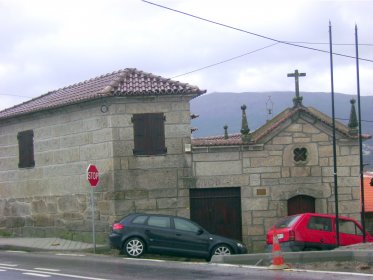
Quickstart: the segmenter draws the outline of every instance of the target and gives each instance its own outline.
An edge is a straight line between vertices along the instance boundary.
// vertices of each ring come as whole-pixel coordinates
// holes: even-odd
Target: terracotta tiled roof
[[[55,108],[108,96],[131,96],[154,95],[180,95],[193,94],[197,96],[207,92],[204,90],[200,90],[198,87],[165,78],[131,68],[125,69],[104,75],[53,91],[31,100],[7,109],[0,111],[0,119],[4,119],[39,111]]]
[[[264,125],[252,133],[251,134],[251,140],[250,144],[260,143],[260,140],[266,136],[279,127],[290,118],[299,113],[303,113],[308,115],[319,121],[324,123],[332,128],[332,118],[325,114],[311,107],[298,106],[296,107],[286,109]],[[192,144],[195,146],[213,146],[236,145],[242,145],[241,134],[234,134],[229,136],[227,140],[223,136],[219,136],[200,138],[192,139]],[[335,123],[336,131],[342,134],[347,138],[357,139],[358,135],[354,136],[350,135],[348,127],[340,122],[336,121]],[[364,134],[362,137],[364,139],[370,139],[372,136]]]
[[[229,135],[228,139],[225,139],[224,135],[222,136],[217,136],[207,137],[192,139],[192,144],[195,146],[221,146],[238,145],[242,145],[241,134],[231,134],[233,135]]]

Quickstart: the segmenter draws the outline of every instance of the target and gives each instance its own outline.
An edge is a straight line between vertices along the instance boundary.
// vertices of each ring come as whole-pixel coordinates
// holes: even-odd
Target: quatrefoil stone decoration
[[[294,151],[294,161],[299,162],[303,162],[307,160],[307,157],[308,153],[306,148],[302,147],[303,148],[295,148]]]

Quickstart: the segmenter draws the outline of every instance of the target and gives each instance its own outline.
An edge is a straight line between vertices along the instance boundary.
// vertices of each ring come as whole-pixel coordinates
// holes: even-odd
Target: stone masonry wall
[[[60,236],[78,240],[92,240],[92,216],[90,200],[90,188],[86,178],[86,171],[89,164],[96,164],[100,173],[100,183],[94,190],[96,231],[98,242],[106,242],[110,224],[130,211],[163,212],[187,216],[188,194],[183,178],[191,174],[191,162],[190,155],[184,153],[184,144],[190,144],[190,128],[189,97],[171,96],[137,98],[112,98],[76,105],[6,121],[0,122],[0,231],[21,236]],[[131,121],[132,113],[163,112],[166,117],[165,128],[167,155],[150,157],[136,157],[132,155],[133,143],[133,127]],[[18,148],[17,133],[29,129],[34,130],[34,146],[35,168],[18,169]]]
[[[191,156],[185,152],[185,145],[191,143],[189,97],[174,96],[172,97],[131,98],[123,103],[118,102],[113,106],[113,119],[115,123],[113,148],[114,152],[114,183],[115,195],[113,203],[115,218],[119,219],[130,212],[149,212],[162,213],[189,217],[189,202],[188,181],[183,178],[191,177]],[[132,152],[133,146],[133,130],[131,120],[132,114],[143,113],[154,113],[163,112],[165,116],[165,131],[167,154],[154,156],[133,156]]]
[[[279,218],[287,215],[287,200],[297,195],[307,195],[315,198],[316,212],[325,213],[334,213],[334,186],[332,140],[329,130],[321,123],[312,122],[306,118],[299,118],[279,131],[264,143],[250,146],[222,147],[199,147],[193,150],[193,161],[197,188],[241,186],[242,222],[243,241],[248,245],[250,251],[263,251],[265,244],[265,238],[267,230]],[[339,199],[339,214],[359,218],[360,202],[358,147],[357,141],[350,141],[343,139],[338,139],[337,147],[338,181]],[[306,162],[299,163],[295,162],[293,152],[294,148],[307,148],[308,156]]]
[[[108,231],[107,221],[113,213],[102,211],[100,204],[107,191],[103,186],[112,186],[113,178],[112,171],[113,161],[112,157],[113,151],[111,142],[112,132],[110,117],[100,111],[101,102],[94,102],[76,106],[72,106],[0,122],[0,154],[1,158],[0,171],[0,229],[13,234],[27,236],[49,236],[54,235],[83,240],[92,237],[91,214],[89,195],[90,188],[86,178],[86,170],[90,163],[98,165],[101,175],[101,183],[95,190],[95,198],[98,205],[95,211],[97,231],[103,233]],[[34,148],[35,168],[18,168],[18,148],[17,133],[26,130],[34,130]]]

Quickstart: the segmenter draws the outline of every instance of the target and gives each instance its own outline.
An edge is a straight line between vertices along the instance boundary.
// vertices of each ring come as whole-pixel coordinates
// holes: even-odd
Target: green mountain
[[[191,112],[200,116],[192,121],[192,126],[199,129],[193,133],[193,138],[209,136],[224,135],[224,125],[228,125],[228,133],[239,133],[241,126],[241,107],[244,103],[247,107],[246,112],[250,130],[253,131],[263,125],[269,119],[280,113],[285,109],[293,106],[292,99],[294,96],[294,92],[245,92],[242,93],[218,92],[203,95],[191,101]],[[310,92],[302,92],[304,106],[312,107],[332,117],[332,102],[330,93]],[[361,124],[363,133],[373,135],[373,96],[361,96]],[[335,116],[337,121],[347,124],[351,108],[350,100],[357,96],[336,93],[334,101],[335,107]],[[368,169],[373,170],[373,139],[364,142],[364,162],[369,164]],[[357,105],[356,101],[356,110],[358,110]],[[271,109],[271,114],[268,113]]]

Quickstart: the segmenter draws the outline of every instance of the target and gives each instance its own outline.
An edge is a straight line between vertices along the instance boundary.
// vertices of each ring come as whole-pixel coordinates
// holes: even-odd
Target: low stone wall
[[[92,241],[92,210],[90,204],[90,196],[87,194],[73,194],[75,195],[32,197],[28,198],[8,199],[0,199],[0,230],[5,233],[15,236],[42,237],[58,237],[80,241]],[[110,217],[105,209],[106,204],[103,200],[103,196],[101,193],[95,194],[95,223],[97,242],[106,242],[107,237],[109,230],[109,223]]]

